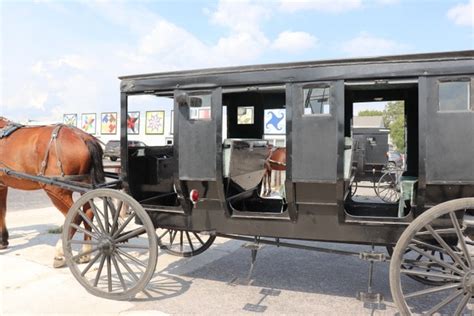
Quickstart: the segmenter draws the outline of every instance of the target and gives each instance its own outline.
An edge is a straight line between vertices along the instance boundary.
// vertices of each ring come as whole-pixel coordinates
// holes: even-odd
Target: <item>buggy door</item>
[[[434,186],[439,185],[450,185],[450,189],[454,192],[456,190],[462,191],[457,185],[474,183],[474,170],[473,166],[474,148],[474,78],[470,76],[446,76],[444,77],[421,77],[419,81],[420,115],[420,130],[426,134],[420,136],[420,140],[426,139],[426,143],[420,142],[421,148],[425,147],[424,156],[420,158],[420,173],[426,172],[426,183]],[[454,198],[447,192],[442,199],[444,200]],[[439,198],[437,203],[443,202]]]
[[[178,158],[178,174],[176,178],[180,180],[175,184],[182,197],[188,197],[189,186],[190,182],[200,183],[209,188],[210,181],[217,186],[217,179],[222,179],[222,168],[220,167],[221,161],[218,157],[221,157],[222,149],[222,137],[221,133],[222,115],[222,89],[218,88],[213,90],[201,91],[191,91],[175,90],[174,96],[175,102],[174,108],[176,114],[174,118],[175,128],[175,154]]]
[[[319,82],[299,84],[291,84],[287,86],[287,144],[287,150],[289,154],[287,160],[287,190],[290,203],[291,190],[294,194],[294,201],[298,204],[306,204],[335,205],[337,200],[336,181],[343,178],[343,160],[338,157],[343,157],[344,145],[344,82],[341,80],[332,82]]]

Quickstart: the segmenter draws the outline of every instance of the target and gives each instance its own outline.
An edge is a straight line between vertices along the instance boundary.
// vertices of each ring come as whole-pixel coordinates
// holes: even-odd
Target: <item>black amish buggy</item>
[[[154,272],[159,249],[181,256],[194,256],[209,248],[217,236],[244,240],[252,255],[252,267],[260,245],[269,244],[357,256],[369,263],[371,272],[375,262],[390,261],[390,287],[395,304],[403,315],[413,313],[435,313],[458,314],[472,312],[474,289],[474,217],[474,51],[452,52],[221,68],[126,76],[121,77],[121,181],[124,192],[108,189],[91,190],[78,199],[66,218],[63,241],[66,258],[73,274],[90,293],[107,298],[126,299],[145,289]],[[399,202],[381,203],[354,201],[350,193],[354,154],[353,103],[374,100],[404,100],[406,122],[406,167],[400,177]],[[130,99],[142,95],[169,100],[173,105],[173,146],[127,147],[127,115]],[[268,194],[262,193],[262,180],[268,170],[269,158],[273,151],[265,134],[265,115],[268,110],[279,110],[286,119],[286,160],[279,164],[286,180]],[[373,246],[367,252],[357,253],[298,243],[298,240],[362,244]],[[78,264],[82,234],[90,235],[93,259],[87,264]],[[382,297],[371,289],[372,273],[369,273],[369,289],[358,296],[364,302],[380,303]],[[90,206],[95,215],[84,228],[73,223]],[[388,253],[374,251],[373,245],[387,246]],[[413,280],[420,284],[413,288]],[[70,232],[77,229],[72,238]]]

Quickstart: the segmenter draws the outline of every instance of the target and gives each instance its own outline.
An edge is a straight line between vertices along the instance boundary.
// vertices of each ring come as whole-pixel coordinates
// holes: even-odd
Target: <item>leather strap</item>
[[[64,125],[60,124],[53,129],[50,140],[46,149],[43,161],[42,160],[40,171],[38,175],[43,176],[44,176],[48,164],[48,160],[51,147],[54,142],[55,152],[56,150],[57,166],[59,167],[60,171],[61,177],[64,177],[64,173],[61,161],[60,160],[60,153],[58,144],[57,140],[61,129]]]

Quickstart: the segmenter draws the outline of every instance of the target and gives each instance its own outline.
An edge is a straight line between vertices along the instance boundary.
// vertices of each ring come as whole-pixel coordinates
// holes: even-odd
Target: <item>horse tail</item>
[[[103,164],[103,150],[99,142],[94,139],[88,139],[84,141],[86,145],[90,154],[91,160],[91,168],[90,173],[93,184],[100,184],[105,182],[105,176]]]

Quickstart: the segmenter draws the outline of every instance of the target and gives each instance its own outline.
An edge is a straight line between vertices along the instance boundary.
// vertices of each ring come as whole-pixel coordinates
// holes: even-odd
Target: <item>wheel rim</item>
[[[388,203],[398,203],[400,196],[397,185],[396,173],[390,171],[385,173],[384,173],[377,183],[377,187],[376,192],[377,196],[385,202]]]
[[[473,247],[469,245],[464,219],[465,210],[474,208],[474,199],[460,199],[441,204],[427,211],[420,216],[405,230],[395,248],[390,267],[390,283],[394,300],[403,315],[411,313],[410,306],[413,312],[431,314],[438,312],[445,314],[460,314],[465,310],[468,303],[472,303],[474,294]],[[437,283],[430,286],[413,286],[409,281],[408,275],[415,276],[422,278],[426,277]],[[433,255],[432,251],[444,254],[443,260],[438,256]],[[423,257],[412,261],[413,254]]]
[[[216,237],[215,235],[205,235],[198,232],[160,228],[157,229],[158,245],[166,252],[175,256],[188,257],[195,256],[207,250],[213,243]]]
[[[153,224],[139,203],[127,195],[114,190],[102,189],[92,191],[82,196],[71,208],[65,222],[63,234],[63,247],[66,260],[71,271],[77,280],[91,293],[101,297],[117,299],[125,299],[130,298],[146,287],[155,270],[157,258],[157,244]],[[90,254],[90,262],[81,264],[77,261],[87,254]],[[85,252],[83,247],[85,243],[92,248]],[[90,237],[90,241],[84,241],[85,235]],[[91,227],[90,231],[84,228],[86,224]],[[79,218],[83,224],[76,225]],[[71,236],[73,230],[77,230],[75,234]],[[92,220],[86,215],[93,215]]]

